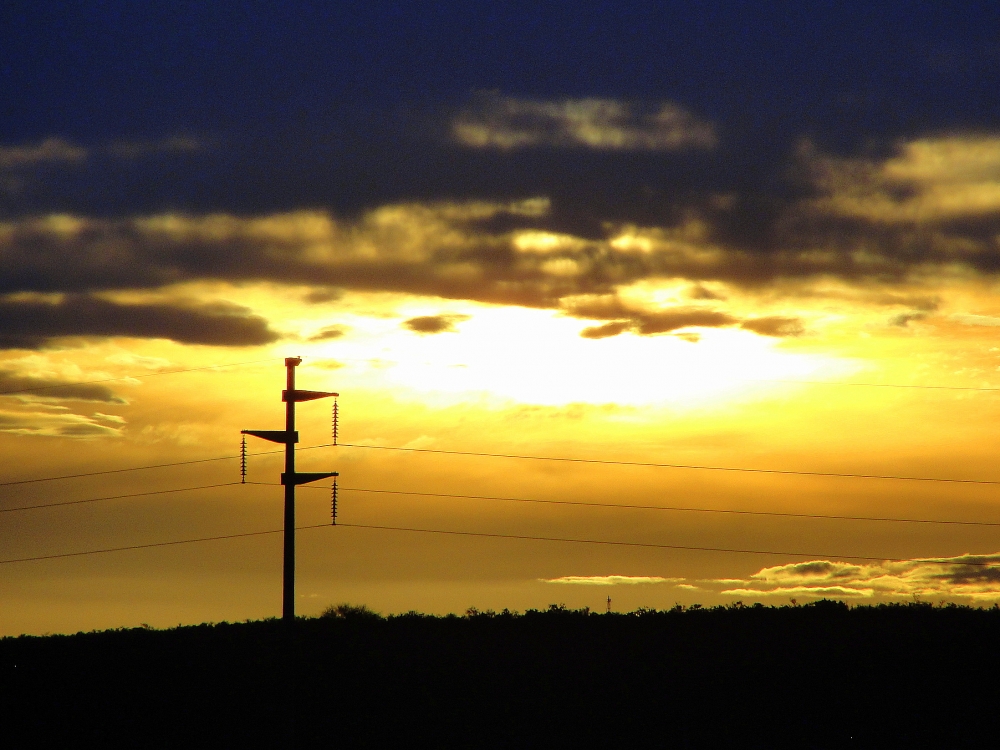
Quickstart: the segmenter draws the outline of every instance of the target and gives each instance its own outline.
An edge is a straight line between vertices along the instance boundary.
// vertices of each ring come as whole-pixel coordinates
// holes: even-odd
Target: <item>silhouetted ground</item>
[[[0,639],[0,746],[9,747],[376,747],[416,745],[478,747],[558,747],[603,744],[673,748],[946,748],[999,746],[1000,610],[915,604],[851,608],[830,601],[799,607],[726,607],[604,615],[556,608],[519,615],[484,613],[439,618],[414,614],[380,618],[361,608],[347,608],[286,627],[278,620],[186,627],[170,630],[139,629]]]

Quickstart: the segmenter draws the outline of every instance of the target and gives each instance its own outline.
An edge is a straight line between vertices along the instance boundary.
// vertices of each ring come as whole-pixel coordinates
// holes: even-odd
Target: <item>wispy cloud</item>
[[[72,144],[62,139],[53,137],[45,139],[35,144],[27,145],[0,146],[0,169],[14,169],[28,167],[46,163],[78,163],[84,161],[88,155],[87,149]]]
[[[725,327],[738,327],[761,335],[779,337],[798,336],[805,331],[803,322],[798,317],[773,316],[745,318],[711,307],[683,305],[658,309],[644,309],[626,303],[615,295],[580,297],[567,301],[564,308],[568,314],[579,318],[612,321],[601,325],[585,328],[581,333],[581,337],[593,339],[607,338],[629,331],[642,335],[651,335],[674,332],[685,328],[700,327],[714,328]]]
[[[716,142],[715,130],[710,123],[699,120],[677,104],[665,102],[650,107],[613,99],[591,98],[544,101],[488,94],[480,96],[476,104],[460,114],[452,123],[452,132],[457,142],[467,147],[509,150],[540,146],[585,148],[601,150],[669,151],[690,148],[712,148]]]
[[[578,585],[589,585],[604,586],[650,584],[666,583],[684,581],[684,578],[670,578],[654,576],[634,576],[610,575],[608,576],[566,576],[550,579],[539,579],[546,583]]]
[[[107,437],[118,437],[122,435],[121,426],[124,421],[117,417],[108,420],[106,415],[96,415],[92,417],[67,413],[26,412],[0,411],[0,432],[29,436],[61,437],[66,438],[89,439]],[[111,421],[120,426],[114,427],[99,423],[103,421]]]

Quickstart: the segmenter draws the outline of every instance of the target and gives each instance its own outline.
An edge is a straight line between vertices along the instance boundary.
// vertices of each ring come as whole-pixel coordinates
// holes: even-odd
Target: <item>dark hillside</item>
[[[339,616],[298,620],[291,629],[276,621],[185,627],[167,631],[136,629],[61,636],[7,638],[0,641],[0,718],[5,747],[120,746],[124,747],[287,746],[290,730],[299,746],[408,746],[519,747],[641,743],[656,747],[839,748],[990,747],[1000,743],[994,717],[1000,695],[1000,611],[922,605],[858,607],[824,602],[802,607],[735,607],[603,615],[554,608],[520,615],[483,613],[439,618],[414,614],[385,618],[343,608]]]

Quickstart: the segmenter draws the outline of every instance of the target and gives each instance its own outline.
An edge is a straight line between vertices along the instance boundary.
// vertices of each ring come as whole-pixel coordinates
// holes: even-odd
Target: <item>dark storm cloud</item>
[[[456,331],[455,324],[469,318],[470,317],[465,315],[443,314],[442,315],[426,316],[420,316],[404,321],[403,326],[414,332],[422,334],[434,334],[446,332],[452,332]]]
[[[39,349],[51,345],[53,340],[68,337],[111,336],[170,339],[182,343],[227,346],[246,346],[270,343],[278,339],[279,335],[268,328],[266,320],[249,314],[243,308],[215,304],[191,308],[159,304],[120,304],[82,295],[71,295],[56,303],[7,299],[0,301],[0,349]]]

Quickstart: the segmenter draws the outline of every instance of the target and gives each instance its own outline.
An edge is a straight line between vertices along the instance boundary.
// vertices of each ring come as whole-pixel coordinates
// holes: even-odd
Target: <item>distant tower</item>
[[[612,600],[610,596],[610,594],[607,598],[607,613],[609,613],[610,615],[611,610],[611,606]]]

